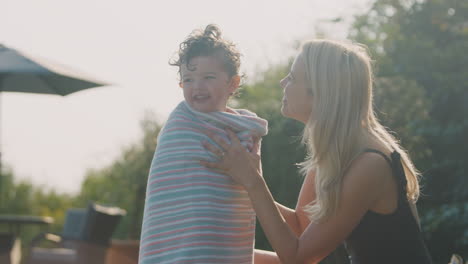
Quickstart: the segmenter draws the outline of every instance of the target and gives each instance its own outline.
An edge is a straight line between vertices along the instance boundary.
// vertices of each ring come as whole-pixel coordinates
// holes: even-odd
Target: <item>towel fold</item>
[[[236,183],[228,176],[210,170],[200,165],[198,160],[207,160],[216,161],[218,157],[204,149],[200,142],[204,140],[216,145],[204,132],[211,131],[228,141],[225,129],[228,128],[235,132],[243,145],[248,149],[252,149],[254,137],[260,137],[267,134],[267,121],[258,117],[250,111],[241,109],[230,109],[230,112],[216,112],[204,113],[194,110],[185,101],[180,103],[170,115],[159,135],[156,149],[149,174],[140,246],[140,256],[139,263],[145,264],[154,263],[207,263],[253,263],[253,257],[255,226],[255,214],[246,191],[243,187]]]

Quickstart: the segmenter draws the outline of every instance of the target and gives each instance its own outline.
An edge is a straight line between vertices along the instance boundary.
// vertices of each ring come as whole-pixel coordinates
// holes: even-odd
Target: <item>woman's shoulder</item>
[[[361,188],[370,189],[375,189],[382,190],[388,182],[390,180],[392,180],[392,168],[389,163],[389,159],[385,158],[390,156],[390,152],[383,149],[376,149],[372,148],[372,150],[378,150],[376,151],[363,151],[354,159],[349,168],[346,172],[344,176],[344,180],[347,181],[351,180],[354,182],[359,182],[358,186],[361,186]]]
[[[384,169],[386,168],[391,169],[391,161],[390,157],[392,152],[383,148],[371,147],[367,147],[362,149],[362,150],[357,156],[353,163],[358,164],[367,168],[372,169]]]
[[[341,190],[342,197],[341,198],[344,203],[344,208],[355,208],[363,213],[375,208],[376,204],[379,204],[382,199],[388,192],[389,186],[392,186],[392,170],[387,161],[378,154],[371,152],[362,152],[354,159],[350,166],[346,171],[344,175]]]

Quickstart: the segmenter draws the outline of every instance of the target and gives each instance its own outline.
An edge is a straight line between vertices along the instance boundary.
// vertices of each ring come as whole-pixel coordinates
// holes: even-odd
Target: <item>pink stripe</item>
[[[190,119],[188,119],[185,115],[173,113],[175,114],[171,115],[175,118],[170,118],[169,122],[170,121],[175,120],[179,120],[176,118],[180,118],[180,120],[185,121],[190,121]]]
[[[250,216],[254,215],[252,211],[252,210],[247,203],[244,204],[245,208],[235,207],[225,207],[217,205],[207,205],[207,207],[216,209],[228,209],[235,213],[237,215],[245,215],[250,217]],[[193,206],[189,205],[191,206],[187,206],[176,209],[169,210],[162,212],[156,212],[148,214],[145,218],[145,220],[149,218],[156,217],[162,214],[169,213],[176,213],[182,211],[183,211],[188,208],[192,208],[193,210]],[[149,213],[150,212],[152,211],[148,209]],[[198,209],[200,209],[200,206],[198,206]]]
[[[176,240],[180,240],[189,238],[194,237],[210,236],[226,238],[248,238],[252,237],[253,233],[254,232],[249,232],[249,233],[242,235],[237,235],[217,234],[194,234],[178,237],[171,238],[163,240],[157,241],[147,244],[143,245],[142,248],[147,248],[145,247],[153,246],[159,244]]]
[[[149,177],[155,177],[166,174],[175,174],[175,173],[191,171],[200,170],[206,171],[206,168],[191,168],[189,169],[185,168],[183,169],[179,169],[167,171],[153,174]]]
[[[217,116],[217,117],[220,121],[220,123],[227,124],[231,126],[232,127],[236,128],[238,131],[239,129],[238,125],[235,121],[234,123],[231,119],[220,117],[222,116]]]
[[[181,200],[174,202],[169,202],[157,205],[154,205],[147,209],[150,213],[153,209],[159,209],[160,207],[164,207],[171,206],[188,202],[192,201],[193,202],[209,202],[218,203],[218,205],[212,205],[214,204],[207,205],[205,206],[212,207],[222,209],[228,209],[232,210],[234,208],[231,206],[220,206],[220,203],[224,202],[224,204],[231,204],[222,200],[210,198],[211,199],[204,198],[201,198],[197,199],[193,199]],[[164,213],[175,212],[183,210],[189,208],[193,208],[193,204],[188,206],[179,208],[178,209],[168,210],[164,212],[154,213],[149,214],[148,216],[156,216]],[[250,211],[251,207],[249,202],[245,201],[245,208],[235,208],[236,212],[243,211]],[[228,201],[239,203],[236,199],[231,199]],[[245,199],[237,199],[239,200],[247,200]],[[200,207],[200,205],[197,206]]]
[[[197,142],[190,142],[190,144],[186,143],[188,142],[183,142],[172,143],[171,146],[166,145],[162,146],[160,146],[159,151],[164,150],[170,150],[175,148],[173,147],[183,147],[183,150],[192,149],[201,149],[201,143]]]
[[[245,197],[241,197],[237,198],[236,197],[232,197],[228,199],[230,200],[224,200],[220,198],[209,198],[187,199],[175,201],[157,204],[150,207],[147,210],[151,212],[152,210],[170,206],[172,206],[180,204],[184,204],[188,202],[211,202],[219,204],[226,204],[228,205],[233,203],[235,204],[239,204],[244,201],[244,205],[247,209],[251,208],[250,200],[249,199]],[[229,206],[221,207],[223,206],[218,206],[218,208],[223,209],[231,209],[234,208]],[[180,209],[175,209],[174,213],[175,212]],[[171,212],[173,211],[169,210],[165,212]],[[216,206],[214,205],[206,205],[209,206]],[[180,207],[183,208],[189,208],[187,207]],[[243,195],[243,193],[242,193],[238,195]],[[193,205],[192,205],[188,207],[193,207]],[[199,206],[201,205],[196,205]],[[161,213],[156,213],[159,214]]]
[[[212,246],[231,246],[235,247],[246,246],[253,244],[252,243],[250,240],[249,242],[235,243],[223,243],[217,242],[219,243],[207,242],[202,242],[185,244],[171,247],[153,251],[148,252],[143,255],[146,256],[151,255],[170,250],[177,249],[182,247],[201,246],[205,245]]]
[[[209,174],[194,174],[192,175],[183,176],[177,177],[159,178],[158,178],[150,182],[149,184],[152,185],[156,183],[158,183],[168,181],[185,179],[199,177],[203,177],[215,179],[226,179],[227,176],[217,176]]]
[[[234,222],[251,222],[251,217],[255,217],[255,215],[251,209],[242,211],[240,210],[236,210],[235,208],[235,212],[223,213],[219,213],[211,214],[211,215],[213,219],[224,219],[225,216],[227,216]],[[156,226],[165,225],[163,224],[153,225],[149,225],[148,221],[149,222],[170,222],[177,221],[172,219],[176,218],[180,218],[185,216],[180,216],[168,215],[170,216],[166,216],[156,219],[157,220],[151,219],[152,220],[145,219],[145,229],[147,225],[149,227],[147,228],[152,228]]]
[[[198,133],[203,134],[203,132],[199,130],[190,128],[182,127],[172,127],[170,128],[164,131],[167,131],[165,132],[179,131],[183,130],[192,131]]]
[[[218,264],[220,260],[220,258],[205,258],[201,259],[182,260],[178,260],[177,263],[178,264],[191,263],[214,263]],[[248,263],[252,263],[251,258],[252,260],[252,256],[250,255],[246,255],[244,256],[235,256],[235,258],[229,258],[230,263],[234,263],[230,261],[232,261],[236,260],[236,264]],[[229,261],[225,259],[224,259],[223,261]],[[243,261],[241,263],[237,262],[239,261]]]
[[[181,141],[181,142],[166,144],[162,146],[159,147],[164,148],[171,148],[183,145],[183,146],[187,146],[188,144],[197,145],[198,141],[197,142],[189,141]]]
[[[241,228],[239,227],[234,227],[230,228],[228,227],[208,226],[193,226],[191,227],[190,227],[164,232],[153,235],[150,236],[144,239],[143,241],[161,236],[173,234],[187,231],[196,229],[199,230],[207,229],[208,230],[218,230],[226,232],[227,231],[234,231],[243,232],[247,231],[247,232],[252,228],[248,227]]]
[[[178,120],[176,119],[173,121],[177,120],[179,122],[184,123],[195,124],[195,125],[203,127],[208,129],[213,130],[217,132],[226,134],[226,132],[222,129],[218,128],[214,126],[209,126],[202,123],[200,123],[188,120]],[[180,117],[179,114],[178,117]]]
[[[168,160],[163,163],[165,164],[159,164],[159,162],[160,158],[157,163],[156,161],[157,164],[152,164],[153,166],[151,167],[152,171],[156,170],[157,169],[161,169],[159,168],[173,165],[180,165],[181,163],[183,164],[189,162],[195,162],[192,158],[184,159],[182,159],[187,157],[179,157],[179,159],[175,160]]]
[[[163,154],[171,154],[179,152],[184,152],[182,153],[188,152],[192,152],[205,153],[208,151],[198,148],[196,149],[185,149],[169,151],[164,151]]]
[[[224,189],[231,189],[238,190],[242,190],[242,187],[238,186],[234,186],[218,184],[212,183],[205,182],[201,183],[194,183],[184,184],[174,185],[166,187],[157,188],[155,189],[150,192],[151,193],[167,190],[179,188],[181,188],[193,186],[207,186],[216,187]]]
[[[188,220],[222,220],[220,221],[226,220],[226,218],[211,216],[209,217],[190,217],[179,220],[170,221],[170,224],[176,224],[180,222],[184,222]],[[229,218],[229,221],[234,223],[249,224],[251,221],[251,219],[235,219]],[[148,226],[148,228],[149,230],[154,229],[161,226],[168,225],[165,223],[161,223],[159,224]]]

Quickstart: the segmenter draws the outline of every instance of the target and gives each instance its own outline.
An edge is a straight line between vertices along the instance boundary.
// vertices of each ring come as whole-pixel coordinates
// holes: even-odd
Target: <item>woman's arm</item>
[[[305,207],[315,201],[316,197],[315,184],[315,170],[311,170],[306,175],[301,188],[296,206],[295,210],[300,230],[300,235],[304,231],[311,222],[308,214],[304,211]]]
[[[277,202],[275,202],[275,204],[280,213],[286,222],[291,228],[294,232],[295,234],[299,236],[302,232],[298,219],[296,213],[296,211],[281,204]]]
[[[285,220],[291,227],[297,235],[301,235],[300,234],[303,230],[300,226],[298,218],[296,214],[296,211],[281,204],[277,202],[275,202],[275,203],[281,214]],[[257,155],[261,155],[261,138],[254,138],[254,142],[258,142],[258,147],[256,151]],[[263,174],[261,164],[259,165],[260,173]],[[264,253],[271,253],[273,252],[265,251],[261,251]],[[267,255],[261,253],[258,255]],[[277,258],[276,254],[274,253],[273,253],[276,257]]]
[[[281,263],[278,257],[275,252],[267,251],[263,250],[255,249],[254,256],[254,263],[257,264],[281,264]]]
[[[232,144],[230,145],[215,138],[213,139],[225,150],[223,161],[218,163],[208,162],[201,162],[205,166],[219,170],[242,184],[247,190],[258,218],[269,241],[283,263],[316,263],[325,257],[337,247],[351,232],[358,223],[362,217],[378,198],[381,192],[386,177],[391,177],[390,169],[384,160],[375,155],[362,154],[353,164],[344,177],[342,184],[339,206],[336,213],[329,217],[326,221],[310,223],[302,234],[298,236],[287,223],[277,207],[269,190],[260,172],[259,165],[259,156],[245,151],[234,134],[230,132],[229,134]],[[209,149],[215,153],[216,150]]]
[[[310,220],[307,214],[304,210],[304,207],[309,204],[315,200],[315,170],[311,170],[305,177],[304,181],[301,188],[298,199],[295,209],[291,209],[276,202],[275,203],[281,214],[285,220],[298,237],[302,234],[302,233],[310,223]]]
[[[305,229],[310,223],[310,221],[303,209],[305,205],[310,204],[315,198],[315,182],[315,171],[310,171],[305,177],[298,199],[295,210],[282,205],[276,201],[275,203],[281,214],[287,223],[296,234],[299,237]],[[281,263],[276,253],[274,252],[256,249],[255,252],[255,259],[254,263],[256,264]]]
[[[310,221],[307,215],[304,211],[304,207],[314,201],[315,197],[315,171],[313,170],[308,173],[305,177],[301,190],[299,194],[298,201],[296,205],[296,209],[294,210],[275,202],[276,206],[287,223],[295,233],[299,237],[302,233],[310,223]],[[275,252],[255,249],[255,264],[272,263],[280,263],[280,260]]]
[[[268,239],[283,263],[316,263],[321,260],[334,250],[351,232],[366,212],[378,198],[383,187],[384,177],[388,177],[385,172],[391,173],[385,161],[376,156],[364,155],[357,159],[344,178],[341,192],[340,205],[335,215],[320,223],[310,223],[300,236],[296,236],[280,216],[273,203],[271,195],[262,177],[256,177],[256,183],[250,185],[248,191],[258,218]]]

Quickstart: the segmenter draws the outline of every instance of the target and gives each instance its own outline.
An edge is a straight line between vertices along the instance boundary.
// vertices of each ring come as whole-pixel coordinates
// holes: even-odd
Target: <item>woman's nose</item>
[[[284,90],[286,82],[286,78],[282,78],[284,79],[281,79],[279,83],[280,83],[280,85]]]

